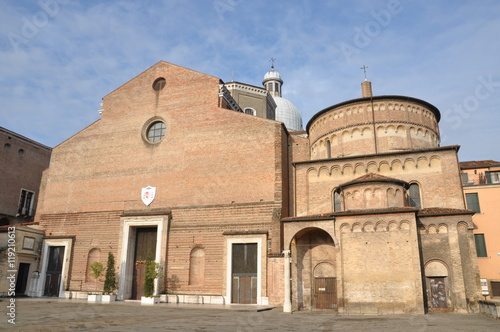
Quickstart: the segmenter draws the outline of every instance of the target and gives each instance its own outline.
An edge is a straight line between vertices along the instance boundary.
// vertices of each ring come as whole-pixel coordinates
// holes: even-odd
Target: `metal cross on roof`
[[[272,62],[272,67],[270,67],[274,69],[274,63],[276,60],[276,59],[272,57],[270,60],[271,64]]]
[[[365,65],[364,65],[359,69],[363,69],[364,73],[365,80],[367,80],[366,69],[369,68]]]

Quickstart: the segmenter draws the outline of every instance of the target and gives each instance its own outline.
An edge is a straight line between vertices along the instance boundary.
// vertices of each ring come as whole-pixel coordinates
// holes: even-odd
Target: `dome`
[[[281,83],[283,83],[282,79],[280,74],[272,68],[271,70],[266,73],[262,82],[264,85],[266,81],[272,80],[276,80],[280,82]]]
[[[275,112],[275,120],[278,121],[283,122],[289,131],[298,131],[303,130],[303,127],[301,115],[299,111],[295,106],[295,105],[286,99],[281,97],[281,88],[283,81],[279,72],[274,69],[273,65],[270,70],[265,74],[262,82],[268,92],[274,100],[277,106]]]
[[[276,109],[276,120],[284,123],[286,127],[289,131],[297,131],[302,130],[303,126],[302,125],[302,120],[301,115],[299,111],[293,103],[284,98],[274,96],[273,98],[277,106]]]

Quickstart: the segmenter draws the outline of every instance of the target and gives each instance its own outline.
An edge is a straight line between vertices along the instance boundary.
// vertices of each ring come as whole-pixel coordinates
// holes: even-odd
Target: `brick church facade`
[[[265,76],[264,88],[236,82],[224,83],[221,79],[161,61],[104,97],[100,119],[53,149],[50,167],[44,172],[35,220],[45,232],[40,273],[35,281],[38,296],[63,296],[64,291],[83,292],[95,290],[96,282],[89,274],[89,267],[95,260],[105,264],[109,251],[117,258],[118,299],[138,299],[142,294],[141,263],[149,253],[163,267],[163,274],[156,282],[155,292],[184,302],[207,303],[247,303],[284,306],[284,310],[332,309],[342,313],[423,313],[427,311],[472,311],[480,294],[471,216],[473,212],[465,209],[456,146],[440,147],[438,122],[441,114],[433,105],[418,99],[399,96],[372,96],[370,82],[363,82],[363,97],[334,105],[319,112],[309,121],[305,131],[300,131],[301,119],[293,129],[276,120],[285,106],[298,113],[289,102],[281,98],[281,78],[274,68]]]

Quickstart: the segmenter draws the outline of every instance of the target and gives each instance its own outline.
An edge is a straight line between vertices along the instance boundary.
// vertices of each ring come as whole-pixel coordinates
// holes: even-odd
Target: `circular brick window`
[[[151,143],[155,143],[160,142],[165,135],[166,133],[166,126],[164,122],[160,121],[156,121],[149,125],[146,135],[147,140]]]
[[[157,78],[153,83],[152,87],[155,91],[159,91],[163,89],[165,87],[166,83],[166,82],[165,78],[161,77],[159,78]]]

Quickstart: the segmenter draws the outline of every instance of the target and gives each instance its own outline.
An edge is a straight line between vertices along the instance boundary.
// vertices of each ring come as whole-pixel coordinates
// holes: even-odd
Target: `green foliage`
[[[100,276],[101,278],[104,269],[103,265],[99,262],[93,262],[90,266],[90,276],[96,279],[95,284],[96,292],[97,290],[97,281]]]
[[[91,270],[90,276],[96,279],[97,279],[101,276],[104,269],[103,265],[99,262],[93,262],[90,266],[90,272]]]
[[[115,262],[114,256],[110,251],[108,254],[108,258],[106,270],[104,286],[103,290],[105,294],[111,294],[116,288]]]
[[[160,276],[161,272],[161,267],[158,263],[154,261],[151,253],[148,253],[145,264],[145,279],[143,287],[143,295],[146,297],[152,297],[154,293],[154,280]]]

